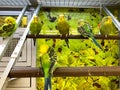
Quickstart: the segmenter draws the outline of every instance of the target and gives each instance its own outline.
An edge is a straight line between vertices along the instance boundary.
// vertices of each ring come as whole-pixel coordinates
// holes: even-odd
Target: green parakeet
[[[1,26],[1,30],[0,30],[2,33],[2,37],[6,37],[5,38],[10,36],[14,33],[17,28],[17,26],[16,19],[12,17],[6,17],[4,21],[5,23]]]
[[[79,19],[78,25],[78,29],[77,29],[80,34],[84,37],[86,37],[92,39],[92,40],[97,47],[101,49],[102,49],[102,48],[96,40],[93,35],[92,30],[92,29],[89,23],[83,19],[81,19],[80,21]]]
[[[66,35],[69,35],[70,26],[66,20],[64,15],[59,15],[58,20],[56,27],[57,30],[59,30],[59,33],[64,37],[66,37]],[[68,39],[65,39],[65,41],[69,49],[69,43]]]
[[[99,26],[100,28],[100,34],[103,35],[113,35],[118,33],[118,31],[116,27],[114,25],[112,21],[112,17],[110,16],[107,16],[103,17],[103,18]],[[101,43],[102,44],[104,45],[104,38]]]
[[[0,37],[2,37],[4,32],[6,31],[3,31],[2,27],[0,27],[0,28]]]
[[[34,16],[32,22],[30,24],[30,33],[36,35],[38,35],[40,32],[43,24],[39,17],[38,16]],[[34,46],[36,42],[36,41],[35,37],[33,40],[34,40]]]
[[[107,16],[103,17],[103,18],[100,24],[100,33],[103,35],[109,35],[116,34],[118,31],[114,25],[112,21],[112,17],[110,16]]]
[[[56,63],[57,59],[57,56],[55,50],[54,52],[54,47],[51,47],[46,44],[42,44],[40,47],[40,55],[39,53],[40,57],[40,64],[41,64],[44,76],[44,81],[45,79],[44,83],[45,81],[44,86],[44,90],[52,90],[51,80],[53,71],[55,67],[54,67]]]

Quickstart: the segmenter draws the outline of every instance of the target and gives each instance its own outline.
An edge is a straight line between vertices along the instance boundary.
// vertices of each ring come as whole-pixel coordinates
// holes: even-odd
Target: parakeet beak
[[[65,19],[63,14],[61,15],[59,15],[59,17],[58,21],[63,21]]]
[[[38,22],[38,16],[34,16],[33,20],[35,21],[33,22]]]
[[[112,19],[108,19],[108,23],[112,23]]]
[[[100,28],[100,23],[98,23],[98,28]]]
[[[40,53],[39,57],[42,57],[43,54]]]

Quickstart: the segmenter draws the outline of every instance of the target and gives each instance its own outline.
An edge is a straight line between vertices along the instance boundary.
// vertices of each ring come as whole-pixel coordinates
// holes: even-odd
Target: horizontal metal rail
[[[64,37],[64,36],[59,35],[55,35],[47,34],[48,35],[42,34],[36,35],[36,36],[32,34],[28,34],[27,37],[28,38],[50,38],[63,39],[67,38],[70,39],[89,39],[86,37],[81,36],[83,35],[69,35]],[[112,40],[113,39],[120,40],[120,35],[95,35],[93,36],[97,39],[107,39],[110,40],[108,39]]]
[[[11,69],[11,68],[13,65],[12,63],[14,63],[14,58],[12,57],[12,60],[11,59],[7,66],[6,67],[2,75],[1,75],[1,79],[0,79],[0,90],[2,90],[3,87],[6,80],[7,80],[7,77]],[[27,8],[27,6],[25,6],[19,15],[19,16],[16,21],[19,26],[20,22],[21,21],[22,17],[24,14]],[[10,41],[10,40],[6,43],[6,45],[4,44],[4,47],[1,45],[0,49],[2,48],[2,52],[0,53],[0,56],[2,56],[3,55],[4,50],[6,48],[6,45],[8,45]],[[12,39],[12,38],[11,38]],[[4,49],[3,49],[4,48]],[[1,50],[0,50],[1,51]],[[1,58],[1,57],[0,57]]]
[[[13,35],[9,37],[2,42],[2,44],[0,44],[0,59],[1,59],[5,52],[9,44],[13,37]],[[16,21],[16,22],[19,27],[22,17],[24,14],[27,8],[27,6],[25,6],[22,11],[19,15]]]
[[[54,72],[53,71],[53,76],[56,77],[60,77],[65,76],[72,77],[87,76],[119,76],[120,74],[120,66],[95,66],[91,67],[60,67],[56,68]],[[43,77],[42,69],[41,68],[29,67],[13,67],[10,72],[9,75],[9,77],[16,78],[18,78],[23,77],[21,78],[30,77]]]

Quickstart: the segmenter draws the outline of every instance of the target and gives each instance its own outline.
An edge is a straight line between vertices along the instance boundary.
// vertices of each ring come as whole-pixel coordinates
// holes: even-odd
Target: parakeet
[[[30,24],[30,33],[36,35],[38,35],[40,33],[43,23],[38,16],[34,16],[32,22]],[[34,40],[34,46],[36,42],[36,41],[35,37],[33,40]]]
[[[116,27],[115,27],[113,23],[112,18],[111,16],[107,16],[103,17],[103,18],[99,26],[100,30],[100,34],[103,35],[113,35],[118,33],[118,31]],[[103,38],[101,44],[104,45],[104,40]]]
[[[88,22],[83,19],[79,20],[78,24],[78,28],[77,29],[80,34],[84,37],[86,37],[92,39],[92,40],[97,47],[101,49],[103,48],[99,45],[99,44],[94,37],[92,32],[92,28]]]
[[[1,26],[0,28],[0,37],[2,37],[4,32]]]
[[[114,25],[112,21],[112,17],[110,16],[107,16],[103,17],[103,18],[100,24],[100,33],[103,35],[108,35],[117,34],[118,31]]]
[[[5,38],[10,36],[14,33],[17,28],[17,26],[16,19],[12,17],[6,17],[4,21],[5,22],[1,27],[2,37],[6,37]]]
[[[56,27],[57,30],[59,30],[59,33],[62,34],[63,37],[67,37],[65,36],[69,35],[70,26],[66,20],[64,15],[59,15],[58,20]],[[69,43],[68,39],[65,39],[65,41],[69,49],[69,44],[67,43]]]
[[[53,71],[55,67],[57,59],[57,56],[55,50],[54,52],[54,47],[51,47],[46,44],[42,44],[40,47],[40,55],[39,53],[40,57],[40,63],[43,71],[44,77],[44,83],[45,81],[44,86],[44,90],[52,90],[51,80]]]

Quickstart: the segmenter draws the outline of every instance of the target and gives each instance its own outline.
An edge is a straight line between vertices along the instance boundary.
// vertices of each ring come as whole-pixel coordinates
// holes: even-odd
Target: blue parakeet
[[[80,21],[79,19],[78,25],[78,29],[77,29],[80,34],[84,37],[86,37],[92,39],[92,40],[97,47],[101,49],[102,49],[102,48],[99,43],[98,43],[94,37],[92,32],[92,28],[88,22],[83,19],[81,19]]]
[[[65,36],[69,35],[70,26],[66,20],[64,15],[62,14],[63,15],[59,15],[57,25],[56,24],[56,29],[60,31],[59,32],[63,37],[67,37]],[[65,41],[69,49],[69,40],[67,39],[65,39]]]
[[[40,63],[43,71],[44,77],[44,83],[45,81],[44,86],[44,90],[52,90],[51,80],[53,72],[54,69],[56,64],[57,58],[56,52],[54,51],[54,47],[51,47],[46,44],[42,44],[40,47],[40,55],[39,53],[40,57]]]
[[[6,17],[4,21],[5,22],[1,27],[0,33],[1,32],[3,33],[1,34],[3,38],[4,37],[5,38],[10,36],[14,33],[17,28],[17,26],[16,19],[12,17]]]
[[[42,27],[43,23],[38,16],[34,16],[32,22],[30,24],[30,33],[35,35],[39,35],[40,32]],[[33,40],[34,40],[34,46],[36,42],[36,41],[35,37]]]

